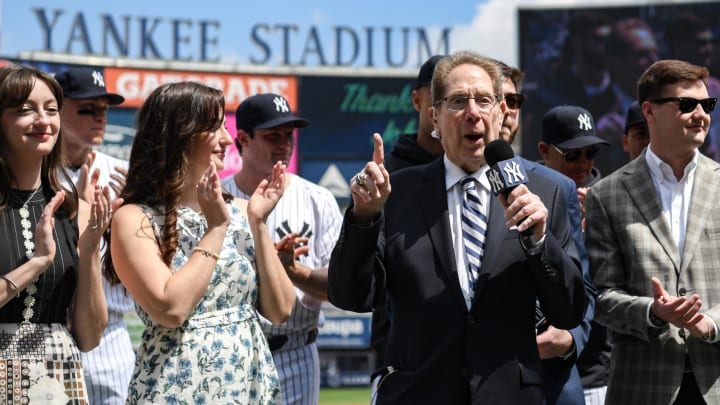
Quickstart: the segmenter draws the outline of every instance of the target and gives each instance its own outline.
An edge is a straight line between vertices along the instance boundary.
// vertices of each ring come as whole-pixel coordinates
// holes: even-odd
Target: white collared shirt
[[[688,215],[692,197],[692,191],[699,153],[696,149],[693,159],[686,165],[682,179],[677,180],[671,167],[652,152],[652,148],[648,147],[646,153],[646,159],[655,188],[661,201],[663,215],[670,227],[671,233],[682,259],[683,254]]]
[[[445,175],[449,219],[452,234],[454,253],[456,261],[459,281],[465,300],[467,308],[470,309],[472,302],[472,293],[469,286],[468,267],[462,234],[462,223],[461,216],[464,190],[463,192],[462,179],[470,175],[477,179],[479,186],[477,189],[482,205],[483,214],[488,218],[488,214],[490,191],[490,184],[485,174],[489,168],[489,165],[484,165],[477,171],[471,174],[467,173],[448,159],[447,155],[444,155]]]
[[[681,260],[683,255],[689,209],[692,201],[692,192],[699,153],[697,148],[691,161],[685,166],[683,176],[678,182],[671,167],[652,152],[651,145],[646,150],[646,158],[652,179],[662,205],[662,213],[670,228],[672,236],[678,248]],[[714,339],[708,343],[714,343],[720,340],[717,323],[706,314],[704,315],[712,322],[714,329]],[[648,317],[647,322],[649,326],[653,326],[649,316],[651,309],[652,301],[648,306]]]

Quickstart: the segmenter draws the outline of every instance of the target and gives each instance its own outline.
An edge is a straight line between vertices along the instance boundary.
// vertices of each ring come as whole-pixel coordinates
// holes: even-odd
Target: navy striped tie
[[[463,192],[464,190],[461,218],[463,241],[464,246],[468,263],[468,275],[471,300],[472,298],[476,280],[477,281],[484,251],[485,243],[485,233],[487,226],[487,218],[483,213],[481,200],[477,191],[475,178],[471,177],[462,178]]]

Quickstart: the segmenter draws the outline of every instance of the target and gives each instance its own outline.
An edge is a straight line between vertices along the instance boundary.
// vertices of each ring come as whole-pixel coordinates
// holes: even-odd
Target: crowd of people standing
[[[514,154],[511,147],[519,128],[523,73],[505,63],[467,51],[432,57],[421,67],[412,97],[418,113],[418,134],[405,134],[386,160],[382,137],[375,133],[372,157],[350,181],[352,201],[343,215],[330,191],[286,171],[297,130],[311,123],[295,115],[283,95],[267,93],[250,96],[236,109],[236,139],[227,130],[224,94],[196,81],[158,85],[139,109],[129,162],[93,150],[103,142],[108,109],[125,99],[106,90],[101,72],[82,68],[50,75],[30,66],[12,65],[0,68],[0,323],[0,397],[3,403],[215,403],[318,404],[320,365],[316,340],[322,321],[321,303],[328,301],[344,310],[374,313],[373,341],[381,360],[373,378],[373,404],[623,404],[627,403],[720,404],[719,297],[714,271],[720,264],[719,164],[698,152],[708,133],[717,98],[708,92],[708,68],[680,60],[658,60],[637,77],[636,100],[628,104],[622,138],[630,163],[603,177],[595,165],[609,143],[598,135],[594,116],[580,105],[555,105],[544,113],[538,150],[544,160],[534,163]],[[133,306],[145,327],[139,347],[133,350],[122,315]],[[243,159],[242,170],[221,180],[226,149],[235,143]],[[497,189],[498,175],[504,172],[516,180],[502,189]]]

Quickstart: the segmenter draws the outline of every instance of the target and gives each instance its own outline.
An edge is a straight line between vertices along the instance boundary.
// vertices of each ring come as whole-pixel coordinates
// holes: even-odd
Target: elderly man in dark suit
[[[586,238],[593,280],[599,291],[596,307],[596,319],[613,332],[613,350],[606,404],[720,404],[720,358],[718,324],[720,320],[720,207],[720,165],[698,152],[706,137],[716,99],[709,97],[706,85],[708,74],[707,68],[676,60],[663,60],[652,64],[638,80],[638,100],[650,133],[650,144],[641,155],[591,188],[586,204]]]
[[[433,105],[429,112],[436,132],[441,138],[445,155],[430,163],[394,173],[392,179],[384,167],[381,137],[376,133],[373,159],[351,182],[353,202],[347,210],[341,234],[331,259],[329,274],[329,298],[336,306],[353,311],[369,311],[373,302],[387,297],[391,309],[391,327],[386,350],[386,373],[378,385],[377,404],[542,404],[543,394],[535,327],[535,303],[537,299],[551,324],[568,330],[580,324],[586,307],[585,291],[562,195],[556,183],[535,173],[528,173],[529,183],[517,186],[505,196],[491,197],[484,154],[485,145],[497,138],[506,106],[502,96],[503,77],[495,61],[467,52],[460,52],[442,59],[436,66],[432,84]],[[464,205],[475,206],[473,225],[469,225]],[[468,227],[475,229],[482,229],[471,246]],[[519,235],[532,233],[535,242],[524,242]],[[474,191],[464,190],[464,182]]]

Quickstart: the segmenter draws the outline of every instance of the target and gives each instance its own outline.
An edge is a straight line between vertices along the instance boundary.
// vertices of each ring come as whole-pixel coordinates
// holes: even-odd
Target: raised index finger
[[[382,137],[378,132],[373,134],[374,145],[373,158],[373,162],[379,165],[384,163],[384,153]]]

